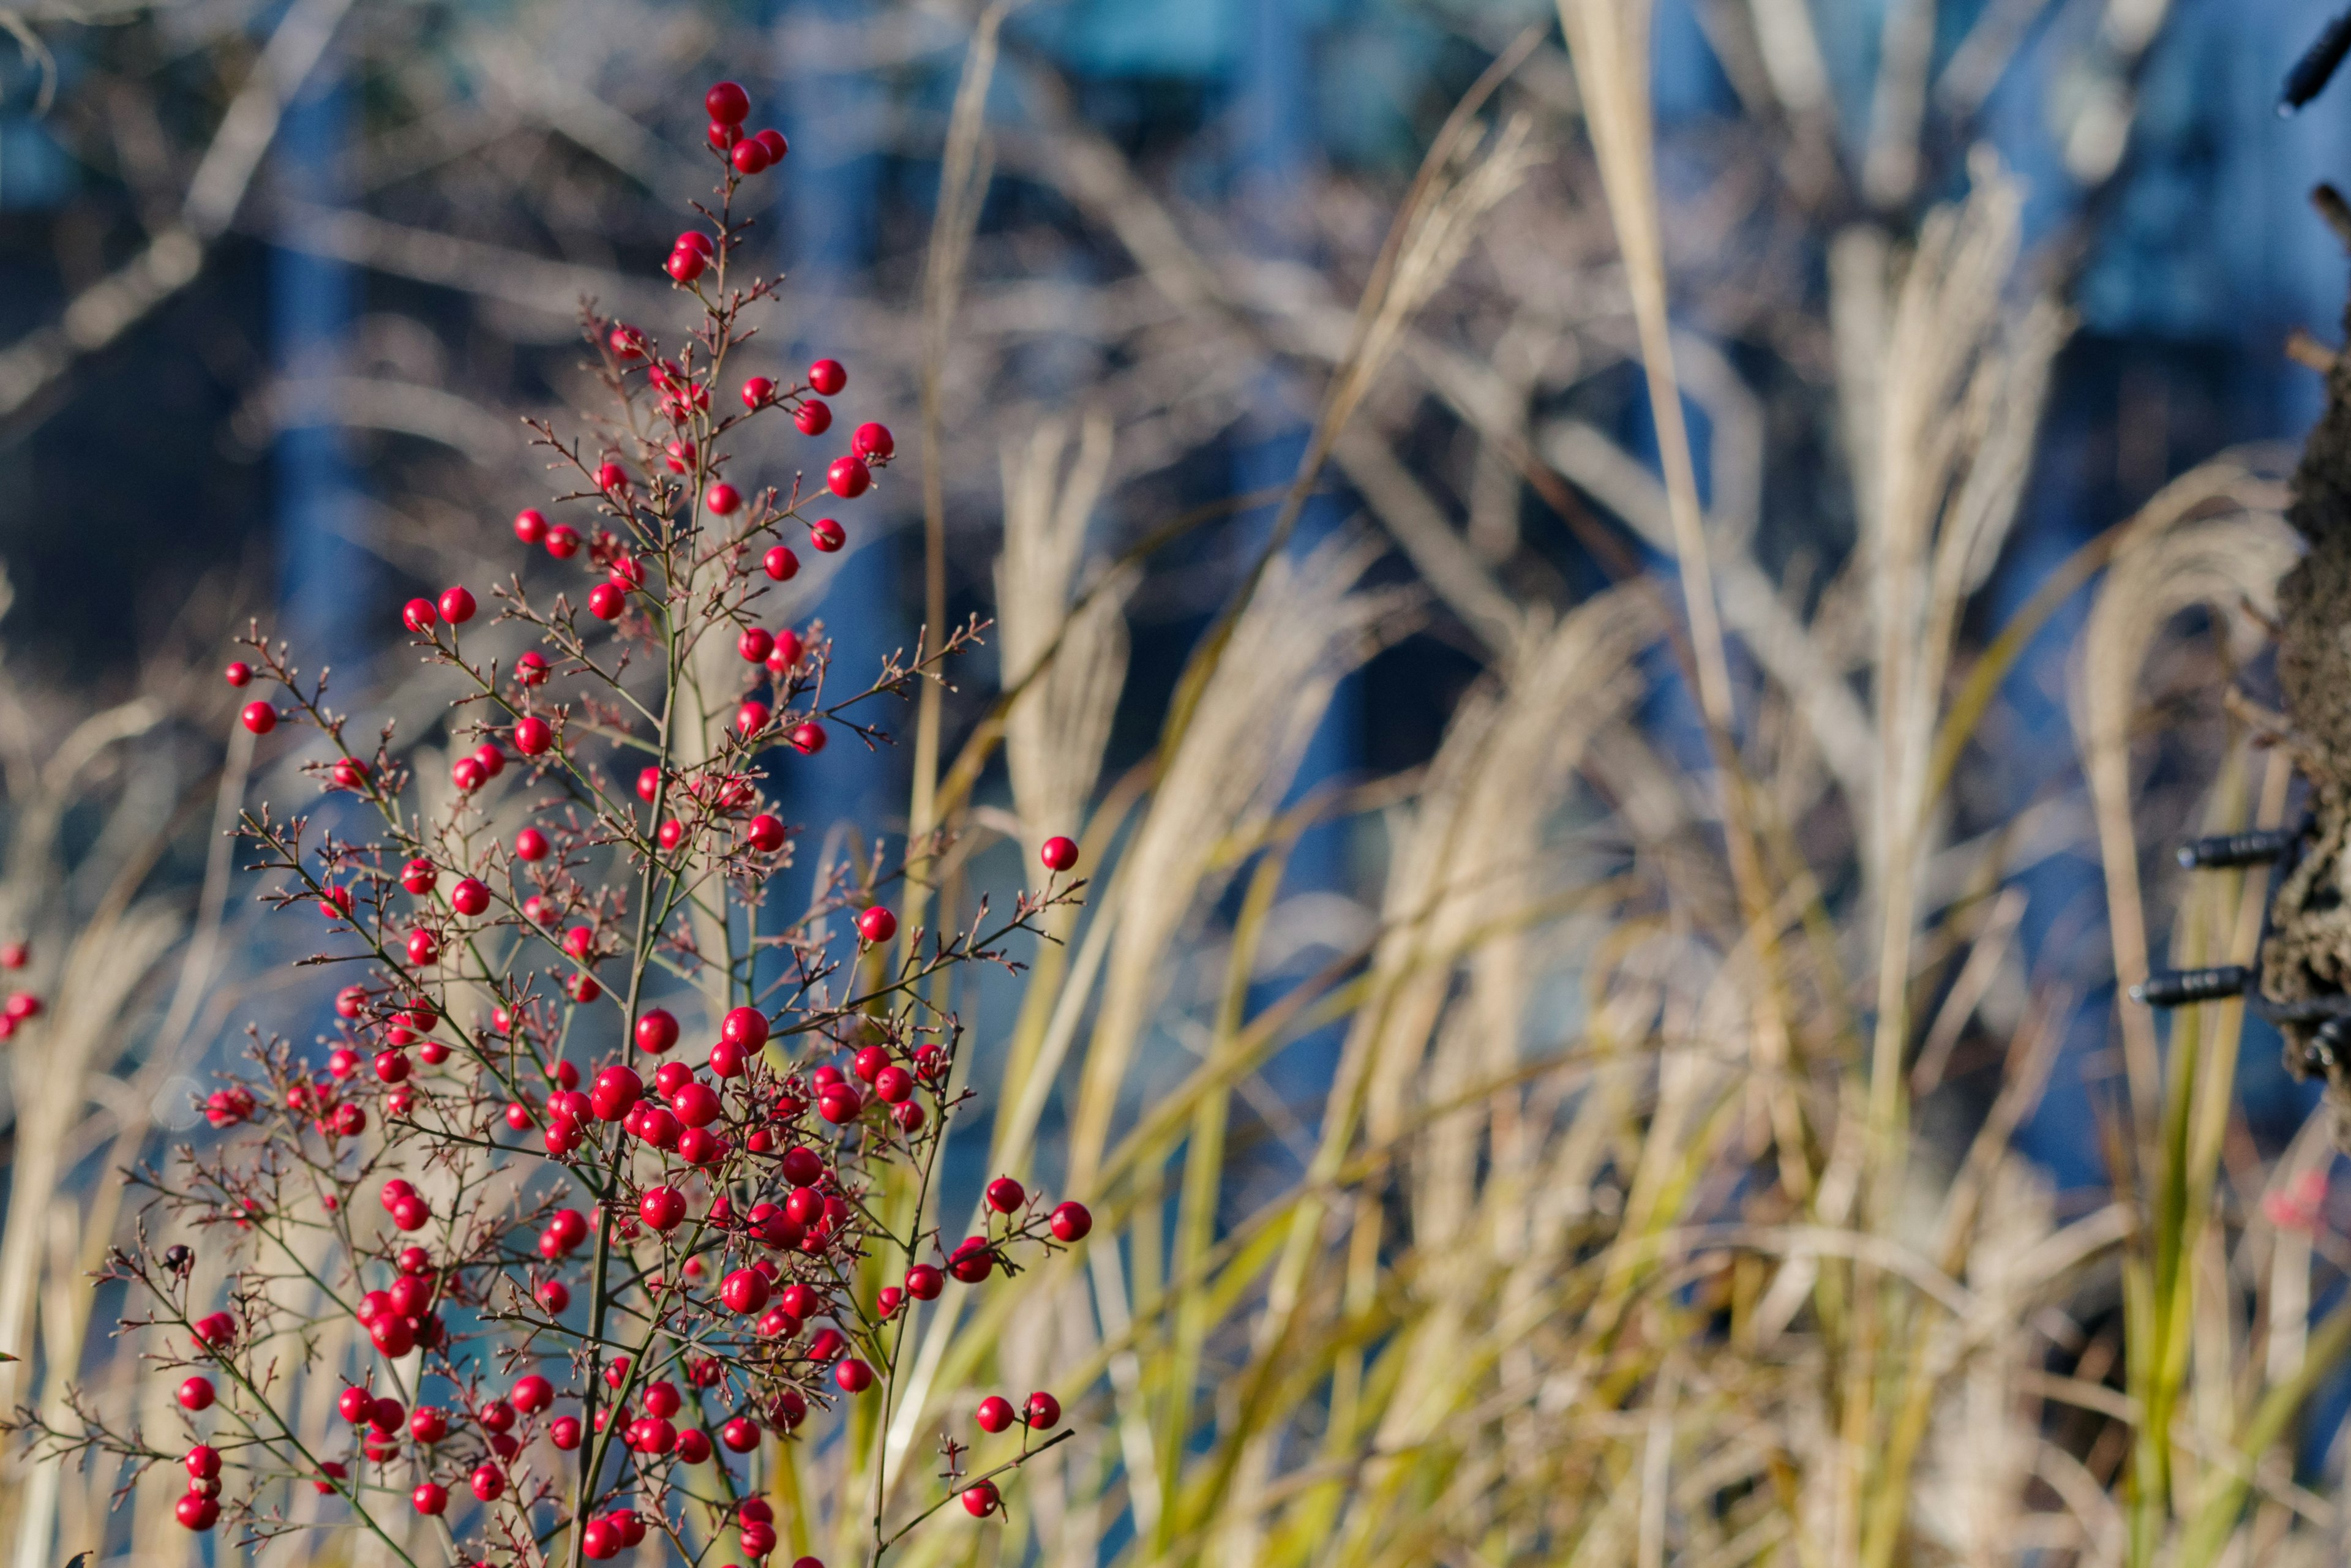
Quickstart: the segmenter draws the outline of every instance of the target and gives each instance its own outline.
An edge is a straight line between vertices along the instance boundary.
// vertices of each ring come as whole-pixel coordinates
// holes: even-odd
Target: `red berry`
[[[675,1044],[679,1036],[679,1026],[674,1017],[664,1009],[653,1008],[643,1013],[637,1021],[634,1030],[634,1040],[639,1050],[656,1054],[667,1051]]]
[[[256,735],[266,735],[275,728],[278,717],[274,708],[267,702],[256,701],[245,706],[239,717],[245,728]]]
[[[744,630],[737,638],[738,653],[745,661],[755,664],[764,663],[774,647],[774,637],[763,628],[754,626]]]
[[[411,1493],[413,1506],[418,1513],[431,1516],[442,1514],[446,1509],[447,1496],[445,1489],[436,1483],[428,1481],[418,1484]]]
[[[454,785],[463,793],[470,793],[479,789],[487,779],[487,771],[479,761],[470,756],[457,759],[451,767],[451,778]]]
[[[787,833],[783,823],[771,814],[761,813],[752,818],[746,829],[746,840],[754,850],[763,853],[772,853],[780,849],[786,841]]]
[[[766,704],[756,699],[746,699],[738,708],[735,726],[739,733],[747,737],[756,735],[767,727],[771,717],[771,712]]]
[[[703,1464],[710,1458],[712,1452],[711,1442],[706,1434],[697,1428],[684,1428],[676,1434],[675,1451],[680,1461],[690,1466]]]
[[[588,600],[588,607],[591,614],[598,619],[609,622],[618,618],[625,605],[625,594],[621,588],[608,581],[597,584],[590,591]]]
[[[705,94],[704,103],[710,120],[730,125],[739,124],[747,114],[748,103],[747,95],[743,88],[731,80],[722,80],[710,88]]]
[[[770,580],[779,581],[788,580],[797,574],[799,563],[795,555],[788,547],[778,546],[770,549],[764,557],[764,570]]]
[[[412,1435],[418,1442],[429,1445],[437,1443],[447,1435],[448,1424],[445,1413],[434,1406],[420,1406],[410,1418],[409,1427]]]
[[[1070,1201],[1060,1205],[1051,1213],[1049,1223],[1053,1235],[1063,1243],[1073,1243],[1083,1239],[1091,1231],[1092,1218],[1090,1211],[1081,1203]]]
[[[550,850],[546,835],[538,829],[526,827],[517,832],[514,841],[514,853],[517,858],[527,862],[537,862],[545,858]]]
[[[208,1446],[200,1444],[192,1448],[183,1459],[188,1473],[193,1479],[215,1479],[220,1475],[221,1458],[217,1450]]]
[[[827,1122],[835,1125],[844,1125],[855,1119],[862,1111],[862,1100],[858,1092],[844,1084],[834,1084],[825,1088],[818,1096],[818,1113]]]
[[[704,499],[710,511],[721,517],[731,515],[739,508],[742,499],[740,493],[732,486],[722,481],[710,486]]]
[[[768,1021],[764,1014],[757,1009],[749,1007],[738,1007],[729,1010],[722,1021],[721,1030],[722,1038],[755,1051],[765,1045],[769,1037],[770,1031]]]
[[[610,1122],[622,1120],[643,1096],[643,1082],[634,1071],[623,1065],[615,1064],[600,1071],[590,1093],[590,1113],[600,1120]]]
[[[176,1396],[179,1405],[191,1411],[199,1412],[210,1407],[215,1401],[215,1387],[208,1378],[199,1375],[190,1377],[180,1384]]]
[[[717,1096],[708,1086],[696,1082],[688,1082],[670,1095],[670,1108],[687,1127],[696,1129],[705,1127],[717,1119],[722,1108]]]
[[[664,268],[678,284],[691,284],[703,273],[706,265],[705,259],[699,252],[690,248],[682,247],[671,253]]]
[[[1046,868],[1056,873],[1068,871],[1077,863],[1080,853],[1078,845],[1070,838],[1057,835],[1047,840],[1040,849],[1040,860]]]
[[[191,1490],[174,1502],[174,1516],[178,1522],[190,1531],[200,1532],[211,1530],[217,1521],[219,1511],[217,1500]]]
[[[494,1500],[502,1495],[506,1486],[503,1475],[494,1465],[485,1463],[475,1469],[469,1479],[469,1487],[476,1499],[485,1501]]]
[[[553,1389],[549,1380],[537,1375],[528,1375],[517,1380],[510,1393],[510,1402],[515,1409],[526,1415],[536,1414],[548,1408],[552,1402]]]
[[[769,166],[780,163],[789,153],[789,144],[781,132],[773,128],[760,130],[753,139],[767,152]]]
[[[1061,1417],[1061,1410],[1058,1401],[1050,1392],[1038,1391],[1031,1393],[1026,1404],[1022,1417],[1026,1425],[1035,1430],[1048,1430],[1059,1425]]]
[[[436,961],[440,950],[437,937],[428,929],[419,928],[411,932],[406,939],[405,949],[410,963],[418,967],[429,966]]]
[[[737,1417],[727,1421],[720,1429],[720,1440],[729,1450],[738,1453],[747,1453],[758,1448],[760,1438],[758,1428],[754,1423],[745,1417]]]
[[[756,139],[748,139],[736,143],[729,154],[730,162],[737,173],[747,176],[758,174],[768,167],[770,160],[766,147]]]
[[[569,559],[577,553],[581,544],[580,537],[577,530],[567,525],[558,524],[549,528],[545,538],[545,549],[551,557],[560,559]]]
[[[821,517],[811,525],[810,532],[810,542],[814,549],[822,553],[838,552],[845,545],[845,531],[837,520],[830,517]]]
[[[741,1269],[730,1272],[721,1283],[720,1298],[731,1311],[747,1315],[758,1312],[768,1301],[769,1288],[766,1276],[754,1270]]]
[[[394,1049],[379,1052],[372,1062],[374,1072],[379,1081],[388,1083],[398,1083],[406,1080],[413,1071],[413,1065],[405,1051]],[[402,1228],[412,1229],[417,1227],[402,1225]]]
[[[416,597],[407,601],[402,612],[402,622],[411,632],[420,634],[428,634],[437,622],[437,612],[432,601]]]
[[[831,427],[831,413],[830,406],[820,400],[809,399],[794,413],[794,423],[803,435],[813,437],[821,434]]]
[[[874,1381],[874,1375],[871,1366],[861,1359],[852,1357],[841,1360],[834,1368],[833,1375],[835,1383],[844,1391],[852,1395],[861,1393],[872,1386]]]
[[[826,743],[827,736],[821,725],[812,720],[804,722],[794,727],[789,736],[789,742],[798,750],[804,754],[812,755],[822,750]]]
[[[477,609],[474,596],[464,586],[454,586],[444,591],[438,599],[437,607],[441,618],[453,625],[461,624],[470,620]]]
[[[810,365],[807,373],[808,382],[814,392],[828,397],[839,394],[846,386],[848,376],[845,369],[839,361],[830,359],[821,359]]]
[[[582,1437],[580,1424],[576,1417],[565,1416],[553,1421],[548,1429],[550,1441],[560,1450],[570,1451],[578,1448]]]
[[[629,479],[625,470],[616,462],[606,460],[595,472],[595,480],[601,490],[610,493],[624,492],[629,486]]]
[[[614,323],[606,340],[614,355],[623,361],[631,361],[643,357],[645,350],[643,335],[639,329],[625,323]]]
[[[541,1283],[534,1293],[541,1307],[551,1313],[560,1313],[569,1307],[570,1297],[568,1287],[561,1281],[549,1280]]]
[[[870,486],[871,474],[867,465],[856,456],[847,455],[833,460],[827,469],[827,485],[832,493],[843,498],[853,498],[863,494]]]
[[[549,526],[544,515],[535,508],[526,508],[517,513],[513,522],[513,532],[517,540],[528,545],[538,544],[548,537]]]
[[[976,1518],[986,1518],[997,1511],[1001,1505],[1000,1492],[993,1481],[983,1480],[961,1492],[962,1504],[967,1513]]]
[[[774,398],[776,384],[770,378],[756,376],[747,379],[743,384],[740,393],[741,400],[746,408],[756,409],[763,406]]]
[[[516,678],[522,686],[535,686],[544,683],[549,672],[549,661],[535,650],[528,650],[518,655],[516,662]]]
[[[1009,1215],[1019,1210],[1027,1200],[1027,1194],[1021,1183],[1006,1175],[992,1181],[987,1186],[985,1195],[987,1205],[1000,1214]]]
[[[253,673],[249,665],[240,661],[230,663],[224,671],[224,678],[233,687],[242,688],[250,683]]]
[[[490,904],[490,892],[486,883],[469,876],[460,881],[451,892],[450,898],[452,908],[459,915],[470,917],[482,914]]]
[[[338,1396],[337,1407],[343,1419],[353,1425],[364,1424],[370,1419],[373,1406],[373,1400],[364,1388],[354,1385],[345,1387]]]
[[[1016,1420],[1015,1411],[1009,1401],[999,1396],[990,1396],[980,1401],[976,1413],[976,1423],[985,1431],[991,1434],[998,1434],[1009,1429]]]
[[[545,720],[535,716],[527,716],[516,722],[512,733],[513,741],[518,752],[527,757],[538,756],[546,752],[551,745],[553,737],[551,727]]]
[[[935,1300],[943,1291],[944,1277],[939,1270],[929,1264],[917,1264],[910,1268],[905,1277],[905,1290],[910,1296],[922,1301]]]
[[[685,1199],[674,1189],[664,1186],[656,1186],[646,1191],[640,1201],[640,1213],[645,1223],[656,1231],[667,1231],[683,1220],[686,1207]]]
[[[664,465],[673,474],[681,475],[686,473],[695,455],[695,443],[678,438],[668,442],[664,448]]]
[[[674,243],[674,249],[693,248],[706,258],[716,257],[716,245],[709,235],[698,230],[687,230],[680,233]],[[678,368],[666,360],[664,363],[665,374],[674,374]]]
[[[880,423],[869,423],[859,425],[852,436],[852,450],[857,456],[872,461],[878,460],[885,462],[894,455],[894,441],[890,430]]]
[[[885,907],[874,904],[857,915],[855,923],[862,937],[868,943],[878,944],[889,941],[895,934],[897,926],[894,915]]]

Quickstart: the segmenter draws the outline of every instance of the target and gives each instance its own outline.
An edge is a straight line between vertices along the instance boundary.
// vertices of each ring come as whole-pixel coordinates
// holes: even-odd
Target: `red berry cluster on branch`
[[[886,1428],[911,1318],[956,1283],[970,1289],[1084,1238],[1092,1218],[1080,1204],[1047,1205],[1009,1176],[988,1185],[984,1229],[948,1247],[930,1219],[947,1125],[973,1095],[955,1074],[962,1031],[934,980],[967,963],[1012,963],[1002,943],[1080,890],[1057,879],[992,924],[985,900],[963,929],[900,931],[881,856],[824,875],[802,914],[778,907],[796,833],[765,801],[778,768],[840,731],[876,743],[872,706],[904,694],[979,635],[974,622],[842,695],[823,629],[763,624],[761,597],[799,570],[782,530],[800,525],[820,552],[842,548],[838,521],[803,517],[800,487],[745,491],[723,476],[740,426],[779,410],[806,435],[828,431],[849,372],[827,358],[793,383],[749,376],[734,411],[715,394],[774,279],[729,280],[745,227],[730,215],[737,185],[785,156],[780,135],[742,133],[747,98],[728,82],[707,95],[719,195],[665,268],[704,308],[701,326],[675,347],[585,310],[585,335],[613,406],[595,448],[537,425],[568,490],[512,519],[515,539],[590,573],[584,605],[508,580],[408,600],[398,617],[423,662],[450,679],[448,789],[417,788],[418,754],[386,727],[361,745],[284,644],[253,633],[227,681],[277,692],[241,712],[250,732],[306,731],[326,755],[306,765],[328,809],[282,821],[263,807],[242,823],[278,908],[325,925],[324,962],[360,972],[337,993],[322,1061],[272,1039],[200,1107],[222,1138],[137,1176],[163,1213],[206,1241],[118,1249],[110,1272],[146,1304],[125,1322],[183,1381],[188,1442],[173,1451],[83,1410],[78,1431],[18,1419],[56,1451],[98,1450],[145,1468],[183,1459],[190,1485],[176,1515],[192,1531],[231,1520],[255,1542],[293,1529],[290,1493],[312,1487],[408,1562],[390,1522],[402,1509],[438,1520],[454,1562],[529,1565],[604,1560],[659,1534],[678,1546],[727,1532],[755,1563],[779,1541],[759,1469],[828,1409],[875,1397]],[[985,1401],[983,1429],[1023,1428],[1019,1455],[932,1500],[903,1500],[872,1555],[950,1500],[982,1516],[1002,1508],[998,1480],[1064,1436],[1058,1400]],[[333,1319],[352,1330],[332,1434],[302,1430],[289,1383]],[[831,496],[860,497],[895,452],[888,429],[868,422],[824,471]],[[486,621],[528,639],[508,664],[484,652]],[[1055,873],[1075,865],[1076,845],[1054,838],[1042,857]],[[229,1306],[200,1313],[199,1269]],[[28,995],[5,1004],[11,1023],[39,1009]]]

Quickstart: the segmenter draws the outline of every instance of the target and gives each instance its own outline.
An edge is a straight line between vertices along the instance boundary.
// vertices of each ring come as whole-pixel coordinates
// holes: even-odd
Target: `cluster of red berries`
[[[911,1319],[955,1286],[976,1288],[1088,1237],[1092,1214],[1001,1175],[986,1186],[984,1227],[951,1245],[922,1208],[905,1218],[895,1193],[933,1194],[949,1120],[975,1092],[956,1082],[957,1023],[930,1007],[928,977],[953,964],[1006,959],[997,943],[1075,896],[1076,842],[1045,841],[1046,890],[1022,892],[999,928],[901,933],[881,867],[820,891],[817,915],[781,933],[760,915],[793,832],[762,799],[769,757],[822,748],[830,726],[878,737],[842,711],[862,697],[902,696],[957,639],[843,698],[826,688],[830,647],[818,626],[776,625],[756,601],[800,565],[777,534],[797,521],[820,553],[844,548],[845,529],[771,489],[747,495],[725,477],[728,432],[779,409],[810,439],[830,432],[849,371],[820,358],[792,385],[752,375],[734,404],[714,394],[742,308],[773,284],[725,288],[735,184],[783,158],[781,136],[743,131],[748,99],[723,82],[705,100],[726,169],[711,232],[681,235],[668,271],[703,302],[706,325],[671,355],[631,324],[591,319],[590,342],[636,449],[599,452],[539,433],[579,476],[577,524],[518,511],[513,537],[590,571],[585,619],[534,601],[518,577],[479,596],[463,584],[402,604],[398,620],[430,664],[460,678],[447,790],[431,813],[411,805],[409,751],[346,745],[343,718],[257,633],[225,679],[282,693],[240,714],[255,736],[288,723],[323,735],[334,754],[307,767],[321,789],[381,817],[372,839],[349,840],[256,812],[243,824],[282,905],[316,909],[342,959],[369,968],[338,993],[320,1064],[274,1040],[255,1049],[256,1071],[203,1097],[204,1119],[227,1134],[151,1184],[184,1219],[231,1238],[229,1290],[242,1314],[195,1315],[187,1247],[118,1258],[115,1275],[166,1304],[148,1323],[187,1333],[181,1404],[193,1418],[222,1396],[266,1400],[265,1347],[293,1327],[256,1285],[296,1254],[365,1341],[337,1401],[353,1446],[342,1459],[291,1451],[240,1405],[229,1455],[197,1442],[181,1521],[200,1531],[219,1522],[224,1473],[258,1490],[291,1475],[365,1511],[386,1491],[526,1558],[545,1547],[548,1505],[580,1556],[606,1561],[702,1507],[755,1564],[778,1547],[773,1511],[716,1472],[797,1436],[814,1415],[888,1385]],[[1021,1431],[1019,1456],[952,1492],[977,1517],[1002,1510],[998,1477],[1068,1437],[1055,1396],[1037,1390],[1020,1406],[992,1394],[977,1411],[984,1432]],[[890,430],[866,422],[824,470],[827,494],[853,499],[895,455]],[[507,665],[477,656],[486,619],[535,634]],[[669,977],[724,998],[697,1041],[695,1019]],[[692,653],[708,639],[736,653],[722,690]],[[240,1491],[225,1506],[262,1533],[275,1516]],[[606,746],[642,749],[619,769],[595,760]],[[577,1458],[549,1473],[535,1443]]]
[[[196,1531],[209,1531],[218,1520],[222,1462],[219,1450],[200,1443],[188,1449],[183,1461],[188,1479],[188,1490],[174,1504],[174,1516],[183,1526]],[[183,1403],[186,1403],[186,1385],[182,1390]]]
[[[0,1003],[0,1041],[10,1040],[20,1026],[39,1015],[44,1009],[43,1000],[35,993],[20,989],[10,992]],[[29,946],[21,940],[0,943],[0,970],[16,971],[24,968],[30,957]]]
[[[749,99],[744,89],[733,81],[721,81],[708,89],[703,102],[709,118],[708,141],[713,149],[726,156],[737,175],[755,175],[782,162],[789,150],[783,135],[772,129],[747,134],[741,128],[749,112]]]

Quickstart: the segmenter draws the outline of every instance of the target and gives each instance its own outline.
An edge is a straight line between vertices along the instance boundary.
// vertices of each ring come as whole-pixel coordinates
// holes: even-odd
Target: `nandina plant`
[[[219,1139],[131,1176],[155,1194],[136,1239],[111,1260],[135,1302],[122,1324],[177,1389],[185,1430],[170,1439],[120,1424],[77,1396],[78,1430],[17,1417],[47,1453],[126,1460],[125,1493],[152,1468],[183,1468],[176,1517],[193,1531],[232,1523],[250,1544],[301,1527],[292,1502],[311,1488],[409,1563],[410,1515],[426,1516],[448,1561],[539,1565],[607,1559],[657,1534],[698,1563],[731,1540],[754,1563],[775,1552],[781,1523],[762,1492],[783,1444],[808,1441],[845,1402],[878,1400],[886,1431],[909,1322],[927,1303],[1086,1235],[1090,1216],[1000,1176],[985,1192],[986,1231],[948,1247],[929,1218],[946,1129],[972,1093],[956,1070],[961,1034],[935,981],[960,964],[1012,961],[1003,942],[1078,892],[1068,839],[1045,846],[1049,882],[1000,921],[899,937],[880,857],[830,875],[797,915],[774,898],[795,834],[765,803],[775,759],[883,733],[871,715],[978,635],[976,622],[843,695],[821,630],[764,624],[762,596],[798,570],[786,528],[837,550],[844,533],[815,503],[860,497],[894,451],[883,424],[863,423],[812,495],[730,484],[727,453],[753,423],[782,415],[810,438],[827,432],[847,371],[823,359],[789,384],[737,369],[754,336],[743,319],[777,281],[732,282],[737,188],[785,156],[780,135],[744,132],[745,94],[723,82],[706,97],[720,184],[664,266],[703,316],[682,344],[582,312],[611,413],[579,434],[533,426],[569,485],[549,509],[521,512],[514,534],[585,576],[584,608],[509,579],[483,604],[463,585],[400,612],[413,646],[450,688],[450,789],[422,793],[389,724],[363,745],[287,646],[254,632],[227,679],[264,690],[242,713],[247,729],[314,731],[322,810],[244,819],[273,904],[331,933],[316,963],[348,966],[320,1061],[256,1034],[249,1064],[204,1102]],[[946,1502],[996,1514],[1010,1471],[1068,1435],[1052,1393],[979,1404],[994,1458],[946,1436],[942,1485],[897,1505],[878,1456],[874,1495],[828,1511],[870,1521],[869,1562]],[[333,1435],[303,1430],[291,1401],[298,1375],[340,1377]],[[477,652],[479,617],[523,629],[511,666]],[[360,1363],[319,1364],[334,1320],[351,1322]],[[156,1207],[190,1240],[149,1243]]]

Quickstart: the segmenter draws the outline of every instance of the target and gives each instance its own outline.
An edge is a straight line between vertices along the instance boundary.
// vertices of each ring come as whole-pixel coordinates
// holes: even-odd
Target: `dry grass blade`
[[[1128,662],[1123,607],[1140,575],[1133,567],[1118,570],[1080,603],[1072,605],[1093,510],[1101,497],[1113,451],[1108,417],[1096,413],[1085,418],[1071,455],[1069,426],[1060,420],[1043,423],[1026,444],[1004,454],[1005,547],[995,570],[999,637],[1006,689],[1020,689],[1006,718],[1006,758],[1030,865],[1045,837],[1078,830],[1092,797]]]
[[[1398,628],[1410,597],[1394,591],[1354,592],[1354,584],[1379,552],[1360,539],[1341,533],[1294,563],[1275,560],[1201,693],[1178,749],[1163,760],[1152,806],[1120,862],[1112,911],[1119,924],[1110,956],[1102,1006],[1072,1119],[1069,1180],[1074,1192],[1088,1192],[1113,1124],[1134,1049],[1164,979],[1161,957],[1194,904],[1218,873],[1220,846],[1249,839],[1273,808],[1341,677]]]
[[[1192,656],[1170,706],[1162,745],[1172,747],[1189,723],[1207,684],[1226,653],[1238,617],[1249,608],[1271,565],[1285,549],[1304,505],[1334,444],[1386,366],[1407,323],[1444,282],[1467,249],[1479,225],[1517,184],[1529,165],[1529,122],[1516,116],[1493,136],[1483,155],[1457,175],[1454,165],[1476,139],[1476,117],[1495,91],[1530,57],[1541,36],[1541,26],[1530,26],[1475,82],[1441,126],[1395,219],[1356,309],[1347,348],[1340,356],[1296,471],[1250,571]]]
[[[993,164],[985,132],[987,96],[994,78],[1001,26],[1016,0],[992,0],[977,21],[952,110],[925,276],[920,392],[924,439],[922,474],[925,538],[925,646],[938,648],[948,633],[942,387],[957,303]],[[936,824],[943,693],[937,681],[924,681],[917,695],[910,824],[912,838],[921,842]],[[926,858],[918,858],[909,866],[908,942],[923,921],[929,894]]]
[[[2051,361],[2065,332],[2061,314],[2043,305],[2003,333],[2003,295],[2020,245],[2022,191],[1988,159],[1978,159],[1969,201],[1931,214],[1902,278],[1885,328],[1856,334],[1853,322],[1866,306],[1845,309],[1846,335],[1883,342],[1882,360],[1858,379],[1875,396],[1863,423],[1874,445],[1865,468],[1875,487],[1864,504],[1864,558],[1876,631],[1874,679],[1879,763],[1870,810],[1869,859],[1884,922],[1878,956],[1877,1032],[1871,1072],[1874,1125],[1890,1129],[1897,1113],[1903,1059],[1912,1032],[1908,999],[1920,860],[1928,852],[1934,750],[1959,612],[1990,570],[2015,517]],[[1854,279],[1850,263],[1842,280],[1867,298],[1877,291]]]
[[[2130,740],[2138,674],[2155,638],[2173,615],[2202,604],[2229,618],[2231,635],[2241,641],[2255,631],[2239,612],[2241,606],[2273,607],[2276,580],[2296,557],[2295,539],[2282,517],[2273,515],[2204,521],[2186,520],[2169,508],[2151,506],[2117,548],[2116,561],[2092,611],[2075,707],[2097,822],[2118,982],[2126,988],[2145,978],[2149,964],[2136,834],[2131,822]],[[2137,1125],[2156,1127],[2160,1078],[2151,1017],[2143,1008],[2121,1010],[2126,1065]]]

